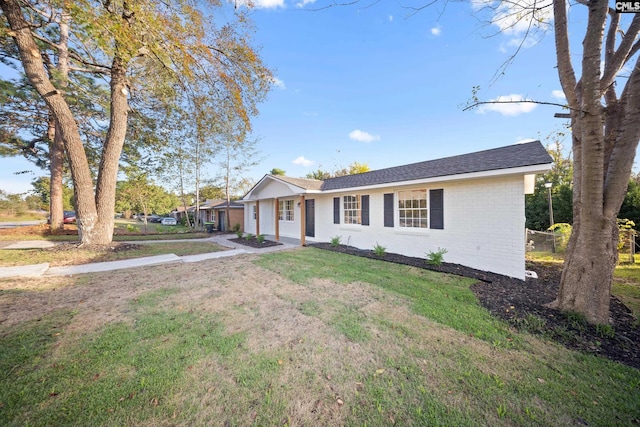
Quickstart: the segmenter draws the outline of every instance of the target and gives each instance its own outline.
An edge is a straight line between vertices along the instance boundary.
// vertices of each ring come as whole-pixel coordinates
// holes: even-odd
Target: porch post
[[[306,230],[305,225],[306,220],[305,215],[306,215],[305,208],[305,196],[301,194],[300,199],[300,223],[301,221],[300,230],[300,238],[301,246],[305,246],[305,238]]]
[[[276,196],[275,201],[275,240],[279,242],[279,200]]]
[[[259,200],[256,200],[256,236],[259,236],[260,234],[260,219],[259,204]]]

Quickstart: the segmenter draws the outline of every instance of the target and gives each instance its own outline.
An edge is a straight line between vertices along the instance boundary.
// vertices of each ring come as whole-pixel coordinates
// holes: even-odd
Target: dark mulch
[[[255,237],[248,240],[244,238],[239,238],[229,239],[229,241],[236,243],[254,248],[265,248],[282,245],[282,243],[264,239],[261,244]]]
[[[105,252],[109,253],[116,252],[124,252],[138,249],[143,245],[136,244],[113,242],[108,245],[83,245],[78,242],[72,242],[68,243],[61,243],[49,248],[43,249],[44,251],[57,252],[74,251],[80,249],[93,252]]]
[[[544,306],[555,299],[559,286],[561,270],[560,266],[529,262],[526,269],[537,272],[538,279],[528,278],[524,281],[455,264],[445,263],[436,266],[427,264],[424,258],[417,258],[388,253],[380,257],[370,250],[363,250],[343,245],[335,247],[328,243],[317,243],[310,246],[373,259],[377,259],[471,278],[479,280],[470,287],[483,306],[493,315],[506,321],[517,329],[541,335],[554,340],[572,349],[608,358],[640,370],[640,325],[626,306],[615,297],[611,297],[611,329],[596,327],[587,323],[578,316],[564,313]]]

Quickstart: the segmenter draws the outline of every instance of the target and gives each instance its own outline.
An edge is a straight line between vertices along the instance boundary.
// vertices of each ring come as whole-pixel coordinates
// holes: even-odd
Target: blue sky
[[[464,112],[462,107],[471,99],[473,86],[480,86],[479,99],[491,100],[503,97],[563,103],[563,99],[556,71],[553,34],[537,34],[518,54],[514,62],[499,79],[494,78],[503,63],[513,54],[522,37],[519,31],[501,31],[497,25],[487,26],[478,17],[470,3],[443,3],[414,14],[400,2],[366,2],[312,11],[328,3],[310,1],[301,9],[300,1],[278,0],[256,0],[251,16],[256,26],[255,40],[262,48],[262,57],[273,70],[277,80],[265,103],[260,106],[261,114],[254,121],[254,136],[260,139],[258,147],[265,160],[245,173],[256,181],[273,168],[284,169],[289,176],[300,177],[315,169],[334,170],[356,161],[377,169],[498,147],[532,139],[542,139],[562,128],[565,121],[552,116],[562,108],[530,104],[493,105]],[[16,194],[31,189],[30,182],[35,176],[46,175],[46,170],[35,174],[13,175],[18,171],[35,168],[20,158],[0,158],[0,189]],[[403,3],[418,5],[426,3],[413,1]],[[210,176],[217,175],[212,166]]]

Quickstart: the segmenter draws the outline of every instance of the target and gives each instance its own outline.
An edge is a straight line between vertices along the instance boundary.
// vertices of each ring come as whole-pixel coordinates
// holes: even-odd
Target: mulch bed
[[[428,265],[423,258],[416,258],[390,253],[378,257],[373,251],[342,245],[335,247],[328,243],[317,243],[310,246],[368,258],[382,260],[471,278],[479,280],[470,287],[481,303],[493,316],[504,320],[519,330],[525,330],[554,340],[571,349],[608,358],[640,370],[640,322],[634,318],[631,311],[615,297],[611,296],[610,315],[614,336],[608,336],[607,331],[586,323],[579,318],[545,306],[556,298],[559,287],[561,271],[560,266],[529,262],[526,269],[537,272],[538,279],[528,278],[524,281],[493,273],[482,271],[456,264],[446,263],[439,265]]]
[[[255,237],[248,240],[244,238],[239,238],[229,239],[229,241],[246,246],[254,248],[265,248],[282,245],[282,243],[274,241],[268,240],[263,240],[261,244]]]
[[[83,245],[78,242],[71,242],[69,243],[61,243],[49,248],[42,249],[43,251],[54,252],[61,252],[74,251],[80,249],[88,251],[97,252],[113,253],[118,252],[124,252],[139,249],[142,245],[137,244],[114,242],[108,245]]]

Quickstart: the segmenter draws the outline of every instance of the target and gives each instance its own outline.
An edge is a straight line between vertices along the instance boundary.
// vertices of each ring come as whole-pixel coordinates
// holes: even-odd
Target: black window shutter
[[[430,225],[430,229],[444,229],[444,218],[443,199],[443,189],[429,190]]]
[[[394,227],[394,193],[388,193],[384,195],[384,227]]]
[[[334,209],[333,214],[333,223],[336,224],[340,224],[340,198],[338,197],[334,197],[333,200],[333,205]]]
[[[365,226],[369,226],[370,225],[369,214],[369,195],[362,195],[361,198],[361,214],[362,216],[361,221],[361,225]]]

